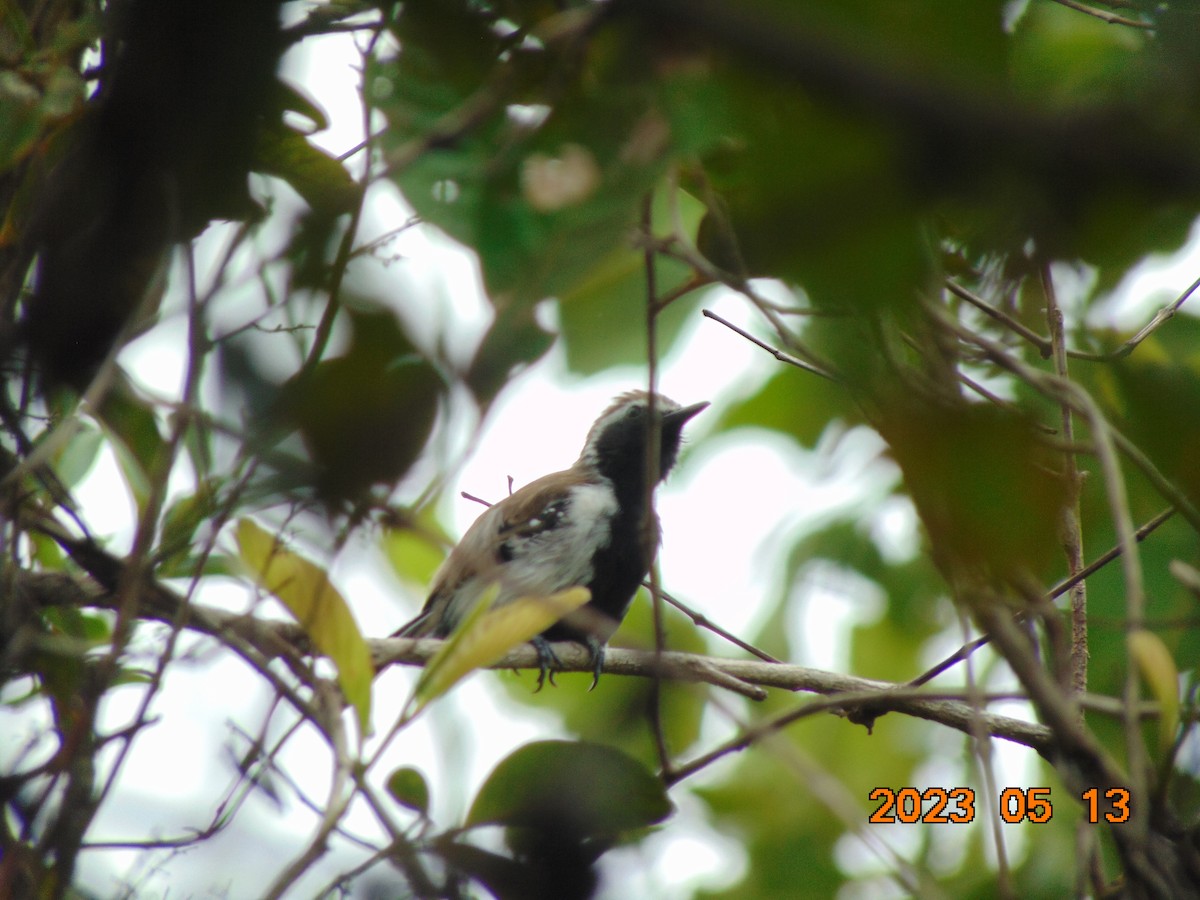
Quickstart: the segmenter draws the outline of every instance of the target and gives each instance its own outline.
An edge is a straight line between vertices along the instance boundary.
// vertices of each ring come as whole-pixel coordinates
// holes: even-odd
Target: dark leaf
[[[401,767],[391,773],[386,781],[387,790],[396,801],[403,806],[418,813],[423,817],[427,816],[429,803],[429,790],[427,782],[420,771],[411,767]]]
[[[494,769],[476,796],[467,818],[467,825],[496,824],[533,828],[559,827],[583,835],[606,835],[654,824],[668,817],[672,808],[662,783],[639,763],[623,753],[600,744],[562,741],[544,741],[528,744],[513,752]]]
[[[286,383],[282,388],[280,409],[287,426],[298,428],[314,462],[317,492],[328,502],[355,501],[374,484],[392,485],[404,475],[423,449],[430,434],[445,384],[437,370],[415,350],[392,313],[385,311],[352,311],[348,312],[353,334],[350,347],[344,355],[325,360]]]
[[[541,897],[536,885],[536,875],[519,862],[505,856],[484,850],[461,841],[445,839],[438,842],[436,849],[438,854],[457,872],[474,879],[484,886],[499,900],[524,900]],[[547,894],[546,899],[559,895]]]
[[[132,385],[123,374],[118,374],[96,410],[96,415],[112,440],[118,462],[127,483],[139,507],[144,503],[148,495],[151,477],[162,474],[162,468],[166,463],[167,448],[152,405],[137,394]]]
[[[987,572],[1003,578],[1026,572],[1040,573],[1058,553],[1058,521],[1067,495],[1052,452],[1045,446],[1029,422],[993,406],[952,405],[932,402],[921,405],[896,399],[886,410],[878,427],[899,467],[928,534],[934,559],[944,571]]]
[[[255,164],[256,171],[281,178],[299,193],[317,215],[330,216],[350,211],[359,198],[360,189],[340,162],[311,144],[304,135],[281,122],[262,129],[260,133]]]

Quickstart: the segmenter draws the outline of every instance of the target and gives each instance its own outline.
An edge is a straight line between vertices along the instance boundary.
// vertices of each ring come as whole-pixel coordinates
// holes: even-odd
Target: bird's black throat
[[[655,556],[659,539],[658,519],[651,509],[647,518],[647,416],[634,414],[610,424],[596,441],[595,469],[612,486],[618,508],[610,523],[610,539],[594,554],[591,581],[587,584],[592,596],[587,608],[590,614],[600,614],[614,621],[598,636],[604,642],[624,617]],[[678,457],[683,422],[660,417],[660,449],[655,485],[669,472]],[[567,622],[557,624],[543,634],[548,640],[571,639],[583,642],[588,633]]]

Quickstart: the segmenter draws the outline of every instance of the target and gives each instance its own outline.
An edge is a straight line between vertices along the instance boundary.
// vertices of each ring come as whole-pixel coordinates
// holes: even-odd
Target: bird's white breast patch
[[[533,534],[519,543],[510,542],[514,558],[504,566],[504,589],[498,602],[507,602],[523,595],[544,595],[588,582],[592,576],[592,560],[596,550],[610,542],[610,523],[617,510],[617,501],[611,486],[605,481],[595,484],[581,484],[572,488],[562,520],[553,528]]]

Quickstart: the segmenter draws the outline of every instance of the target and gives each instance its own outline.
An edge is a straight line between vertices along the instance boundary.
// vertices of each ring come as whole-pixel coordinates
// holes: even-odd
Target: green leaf
[[[1194,503],[1200,502],[1200,468],[1196,464],[1196,451],[1200,443],[1200,355],[1197,351],[1200,325],[1193,317],[1180,316],[1140,345],[1135,354],[1104,368],[1106,399],[1117,408],[1123,432],[1145,452],[1159,469],[1182,489]]]
[[[118,374],[111,389],[104,394],[95,414],[97,419],[111,440],[120,469],[140,511],[144,508],[150,492],[150,476],[163,474],[159,470],[165,463],[167,448],[152,405],[137,394],[135,390],[123,374]]]
[[[416,812],[423,817],[427,817],[429,802],[429,790],[427,782],[420,771],[412,767],[402,767],[393,771],[389,776],[386,783],[387,790],[395,800],[403,806]]]
[[[356,710],[363,735],[370,734],[371,687],[374,674],[370,653],[350,610],[339,592],[331,584],[325,571],[310,561],[281,547],[277,538],[248,519],[241,519],[237,526],[237,541],[241,559],[257,584],[277,598],[289,610],[320,652],[334,662],[338,672],[338,682],[347,700]]]
[[[1158,635],[1145,629],[1139,629],[1131,632],[1127,637],[1128,650],[1137,667],[1142,679],[1161,708],[1159,720],[1159,748],[1166,753],[1173,744],[1179,723],[1180,707],[1178,670],[1169,649]]]
[[[587,77],[572,77],[543,92],[536,88],[513,99],[526,76],[557,64],[562,47],[552,41],[540,49],[528,44],[514,52],[498,39],[498,28],[469,3],[406,4],[394,27],[401,49],[398,60],[369,69],[369,82],[377,86],[379,106],[392,125],[380,141],[393,166],[393,177],[409,202],[422,218],[476,251],[492,302],[526,308],[545,298],[562,295],[587,276],[610,251],[627,244],[645,196],[663,170],[670,131],[652,106],[652,93],[633,81],[632,73],[645,73],[650,60],[637,30],[610,30],[604,50],[590,57]],[[522,118],[513,103],[547,108],[545,117]],[[450,128],[453,140],[437,136]]]
[[[256,171],[281,178],[297,191],[315,212],[326,215],[335,215],[350,211],[358,201],[360,189],[343,165],[331,156],[311,144],[304,135],[280,122],[260,131],[255,164]]]
[[[1145,32],[1112,26],[1098,19],[1052,3],[1028,4],[1014,28],[1010,61],[1013,87],[1037,103],[1066,110],[1077,110],[1081,106],[1102,106],[1117,100],[1134,98],[1145,86],[1145,76],[1149,73],[1138,57],[1149,36]]]
[[[168,565],[174,557],[187,556],[192,547],[192,542],[198,527],[212,516],[215,510],[215,493],[223,479],[211,478],[200,483],[195,492],[177,498],[167,510],[163,518],[158,554],[160,563]]]
[[[244,576],[245,568],[240,559],[219,553],[209,553],[202,558],[195,553],[173,555],[163,560],[159,565],[157,573],[160,578],[192,578],[198,575],[236,578]]]
[[[0,71],[0,143],[0,173],[8,171],[46,145],[57,128],[77,114],[84,101],[86,92],[83,80],[72,64],[62,64],[36,78],[28,79],[11,66]]]
[[[66,557],[60,545],[53,539],[46,535],[35,532],[30,532],[26,535],[30,545],[30,557],[45,571],[58,571],[64,568]]]
[[[467,382],[482,410],[486,410],[494,398],[508,383],[514,372],[533,363],[549,350],[556,336],[537,322],[534,306],[508,303],[498,303],[495,317],[478,349],[467,374]]]
[[[432,583],[434,575],[446,556],[446,548],[452,543],[444,533],[432,514],[434,504],[430,504],[421,516],[419,521],[410,526],[386,528],[380,536],[379,546],[396,575],[409,584],[424,590]]]
[[[69,637],[85,642],[91,646],[96,647],[107,643],[111,636],[111,627],[107,617],[91,613],[86,613],[74,607],[61,606],[45,610],[45,619],[55,630]]]
[[[142,685],[154,683],[155,679],[153,671],[146,669],[142,669],[123,666],[118,668],[117,672],[112,681],[113,686],[135,684]]]
[[[574,587],[552,595],[522,597],[494,608],[492,604],[500,588],[494,583],[479,599],[472,610],[456,628],[424,667],[402,717],[406,721],[412,718],[431,701],[444,694],[470,672],[495,662],[516,646],[538,635],[568,614],[588,602],[591,592],[582,587]]]
[[[902,473],[907,487],[930,538],[935,561],[945,574],[966,569],[976,573],[985,571],[1003,579],[1022,571],[1042,572],[1057,555],[1059,518],[1067,490],[1057,473],[1056,460],[1041,437],[1023,416],[994,407],[959,403],[921,403],[898,396],[889,399],[877,425]]]
[[[592,374],[618,364],[642,364],[646,356],[645,320],[646,316],[646,271],[643,251],[620,243],[606,255],[595,260],[587,271],[559,296],[559,311],[568,364],[574,372]],[[694,240],[704,211],[702,204],[685,191],[677,190],[672,195],[664,188],[656,191],[652,206],[651,225],[654,235],[665,236],[673,234],[676,216],[687,239]],[[657,334],[660,356],[667,353],[701,300],[698,291],[674,302],[657,316]],[[655,274],[660,297],[688,284],[693,276],[689,265],[661,255],[656,261]]]
[[[781,364],[775,373],[756,394],[739,403],[732,404],[724,410],[718,428],[723,431],[741,427],[753,427],[767,429],[792,436],[805,448],[812,449],[833,421],[858,421],[861,417],[861,411],[844,387],[790,366]]]
[[[713,262],[736,275],[777,277],[802,286],[817,306],[829,309],[859,309],[911,303],[928,278],[930,267],[916,202],[897,168],[903,155],[886,123],[851,117],[839,106],[820,106],[791,85],[767,81],[749,72],[736,72],[719,81],[718,113],[724,115],[724,139],[707,157],[705,170],[717,194],[700,228],[697,245]]]
[[[62,449],[55,460],[55,471],[61,482],[69,489],[79,484],[92,468],[103,444],[103,434],[97,429],[82,423]]]
[[[324,360],[287,381],[280,392],[280,408],[289,426],[298,428],[314,462],[316,487],[323,500],[333,503],[359,500],[374,484],[392,485],[405,473],[426,446],[446,384],[435,367],[414,346],[391,310],[346,308],[352,331],[351,344],[341,356]]]
[[[468,827],[489,824],[535,828],[558,821],[585,835],[610,835],[627,830],[646,827],[664,820],[673,811],[663,783],[641,764],[622,752],[601,744],[563,741],[543,741],[524,745],[498,764],[475,797],[466,821]]]
[[[389,127],[379,142],[387,154],[404,153],[412,141],[419,141],[450,118],[479,90],[501,51],[496,33],[481,12],[461,2],[406,3],[392,23],[392,33],[403,49],[395,61],[369,60],[366,76],[373,98],[389,121]],[[477,249],[487,173],[497,163],[494,143],[504,123],[500,102],[475,113],[480,120],[474,128],[421,153],[414,159],[401,159],[392,176],[417,214],[468,246]]]
[[[278,102],[282,109],[298,114],[308,119],[312,124],[311,132],[318,132],[329,128],[330,123],[327,115],[322,107],[304,91],[298,86],[282,78],[277,78],[277,85],[279,96]]]

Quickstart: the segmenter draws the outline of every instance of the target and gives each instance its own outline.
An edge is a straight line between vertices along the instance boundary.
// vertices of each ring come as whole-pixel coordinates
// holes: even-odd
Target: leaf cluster
[[[135,842],[146,852],[178,852],[227,828],[250,798],[304,803],[319,819],[316,836],[272,877],[268,895],[290,891],[336,843],[361,853],[328,886],[342,889],[386,868],[418,895],[590,896],[606,851],[673,819],[668,784],[741,845],[748,864],[726,896],[822,896],[889,885],[916,894],[1189,896],[1198,882],[1195,702],[1200,336],[1183,283],[1171,298],[1137,298],[1144,326],[1131,335],[1103,323],[1112,291],[1143,261],[1180,249],[1200,214],[1200,20],[1193,3],[795,2],[460,0],[332,3],[297,13],[278,3],[17,2],[0,12],[0,699],[47,727],[0,761],[0,885],[16,895],[65,896],[92,828],[180,661],[210,650],[239,657],[274,699],[257,733],[230,728],[231,784],[210,824],[179,840]],[[537,697],[579,741],[530,743],[499,764],[455,825],[437,823],[426,776],[385,756],[393,735],[372,737],[373,668],[354,605],[327,566],[356,540],[378,547],[406,582],[426,585],[448,541],[433,512],[452,458],[449,423],[480,422],[504,386],[558,343],[577,376],[682,352],[705,302],[739,309],[747,336],[779,363],[723,407],[715,434],[765,428],[834,468],[850,448],[869,446],[859,504],[804,524],[746,641],[790,662],[806,653],[796,627],[834,586],[876,601],[845,630],[852,671],[972,704],[978,733],[951,745],[941,726],[860,706],[817,717],[778,691],[755,710],[712,689],[646,677]],[[1053,733],[1045,758],[1026,760],[1032,784],[1051,784],[1056,816],[1008,848],[980,823],[951,838],[927,826],[900,851],[869,830],[863,800],[874,786],[966,781],[999,796],[985,708],[1015,697]],[[277,71],[291,47],[349,33],[360,55],[363,143],[336,157],[315,144],[327,113]],[[467,246],[478,259],[490,324],[471,346],[417,280],[389,273],[390,249],[416,227]],[[700,652],[702,616],[667,613],[641,602],[619,640]],[[332,789],[320,802],[280,760],[300,733],[317,735],[333,766]],[[107,471],[130,508],[119,536],[75,496],[94,471]],[[133,361],[137,340],[166,342],[182,366],[170,392],[142,381]],[[1119,787],[1135,797],[1128,828],[1085,822],[1084,791]],[[249,589],[249,614],[222,619],[194,600],[232,575]],[[398,190],[415,220],[379,230],[373,199]],[[377,833],[361,841],[344,826],[353,803],[369,808]],[[889,514],[910,522],[908,550],[881,538]],[[113,726],[106,701],[136,692],[133,715]],[[843,851],[850,836],[874,855],[869,863]]]

